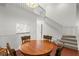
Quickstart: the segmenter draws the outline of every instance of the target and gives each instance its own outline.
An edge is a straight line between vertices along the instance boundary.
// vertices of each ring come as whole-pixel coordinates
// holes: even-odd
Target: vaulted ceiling
[[[51,19],[62,25],[62,26],[75,26],[76,24],[79,21],[79,19],[77,19],[77,16],[79,15],[79,11],[78,10],[79,10],[79,4],[76,3],[39,3],[40,6],[46,11],[46,14],[45,15]],[[22,7],[23,6],[23,8],[25,8],[29,10],[31,10],[26,7],[26,4],[14,4],[16,6],[17,5],[17,6],[20,5]],[[1,5],[5,5],[5,4],[1,4]],[[78,14],[78,15],[77,14]]]
[[[50,18],[55,21],[64,26],[75,26],[75,25],[77,21],[76,16],[76,4],[74,3],[44,3],[39,5],[46,10],[46,16]]]

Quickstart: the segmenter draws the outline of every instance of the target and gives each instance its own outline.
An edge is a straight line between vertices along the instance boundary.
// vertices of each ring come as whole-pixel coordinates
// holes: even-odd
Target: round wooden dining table
[[[51,52],[53,48],[53,44],[47,40],[30,40],[30,41],[25,43],[20,46],[20,50],[24,55],[33,56],[45,56],[50,55]]]

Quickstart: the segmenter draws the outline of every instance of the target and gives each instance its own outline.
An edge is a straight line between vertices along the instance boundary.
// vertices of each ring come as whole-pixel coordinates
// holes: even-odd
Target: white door
[[[37,39],[42,39],[43,33],[43,29],[44,21],[42,20],[37,20]]]

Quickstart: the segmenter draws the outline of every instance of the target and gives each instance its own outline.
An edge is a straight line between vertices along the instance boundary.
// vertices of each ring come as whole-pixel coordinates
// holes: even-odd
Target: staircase
[[[64,43],[64,47],[70,48],[73,49],[78,50],[77,43],[76,36],[68,35],[63,35],[61,41],[59,41]]]

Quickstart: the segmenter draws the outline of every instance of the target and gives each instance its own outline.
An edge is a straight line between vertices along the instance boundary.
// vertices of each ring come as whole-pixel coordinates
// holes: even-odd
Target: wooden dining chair
[[[64,47],[65,46],[60,46],[62,47],[58,47],[56,50],[55,56],[61,56],[61,53]]]
[[[16,52],[15,49],[11,49],[10,45],[8,44],[10,43],[6,43],[6,45],[7,51],[6,49],[7,53],[7,56],[16,56]]]
[[[6,49],[7,48],[0,48],[0,56],[7,56]]]
[[[21,52],[22,51],[18,49],[17,51],[16,49],[16,55],[19,56],[23,56],[25,55]]]
[[[29,41],[31,37],[32,36],[23,36],[21,37],[22,43],[22,44]]]
[[[48,40],[51,41],[52,40],[52,36],[47,35],[43,35],[43,38]]]

